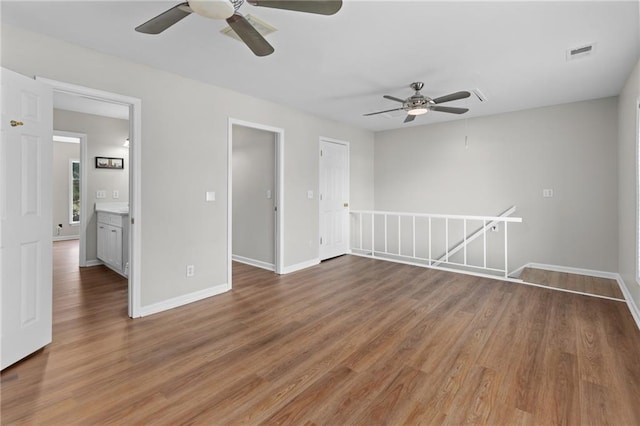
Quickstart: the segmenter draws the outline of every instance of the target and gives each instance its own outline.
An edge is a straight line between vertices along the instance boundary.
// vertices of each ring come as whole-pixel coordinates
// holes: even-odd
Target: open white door
[[[348,143],[324,139],[320,139],[320,155],[319,178],[320,198],[319,202],[320,208],[320,248],[319,253],[322,260],[348,253],[349,239],[349,153]]]
[[[1,280],[0,305],[2,309],[0,343],[0,370],[9,366],[51,342],[52,338],[52,150],[52,87],[3,68],[1,73],[2,121],[1,126],[0,171],[2,175],[0,183],[0,260]]]

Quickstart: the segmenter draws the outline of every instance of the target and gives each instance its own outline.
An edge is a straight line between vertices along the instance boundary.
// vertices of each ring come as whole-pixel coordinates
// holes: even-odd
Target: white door
[[[0,161],[0,266],[2,318],[0,340],[0,369],[7,367],[51,342],[52,336],[52,141],[52,87],[2,68],[1,85],[2,111]]]
[[[320,140],[320,165],[319,169],[320,193],[320,259],[322,260],[348,253],[349,243],[349,156],[348,144],[334,141]]]

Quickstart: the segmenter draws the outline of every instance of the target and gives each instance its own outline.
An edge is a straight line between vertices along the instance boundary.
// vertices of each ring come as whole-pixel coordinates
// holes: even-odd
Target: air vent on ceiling
[[[263,37],[278,30],[273,26],[249,14],[244,16],[249,22]],[[224,27],[220,32],[238,41],[242,41],[231,27]]]
[[[567,61],[585,57],[593,54],[595,51],[596,44],[594,43],[584,45],[568,49],[566,55]]]

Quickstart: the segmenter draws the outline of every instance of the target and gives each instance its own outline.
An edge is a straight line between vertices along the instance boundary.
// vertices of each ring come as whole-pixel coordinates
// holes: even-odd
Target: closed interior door
[[[319,178],[320,198],[320,259],[323,260],[348,253],[349,239],[349,152],[347,143],[324,140],[320,141],[320,174]]]
[[[2,330],[0,340],[1,351],[0,364],[2,369],[14,363],[51,342],[52,330],[52,238],[51,234],[52,218],[52,90],[49,86],[3,68],[2,73],[2,136],[0,166],[2,172],[0,194],[0,239]]]

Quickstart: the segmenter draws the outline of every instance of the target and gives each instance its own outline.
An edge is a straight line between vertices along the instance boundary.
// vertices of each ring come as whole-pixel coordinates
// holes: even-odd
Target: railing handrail
[[[522,217],[512,217],[490,216],[457,215],[420,213],[398,212],[388,211],[366,210],[350,210],[350,213],[357,214],[374,214],[379,215],[404,216],[426,218],[430,218],[470,220],[484,221],[507,222],[511,222],[522,223]]]
[[[516,211],[516,206],[512,206],[498,216],[451,215],[443,214],[401,212],[366,210],[350,210],[351,217],[358,217],[358,248],[351,244],[351,253],[373,258],[384,256],[388,258],[393,257],[406,258],[427,262],[429,267],[438,267],[441,263],[489,271],[502,272],[506,278],[508,271],[508,223],[521,223],[523,218],[507,216]],[[504,269],[498,269],[488,262],[487,230],[501,223],[503,224],[504,245],[503,260]],[[439,219],[437,227],[444,225],[444,242],[445,252],[444,257],[433,259],[432,228],[434,224],[432,219]],[[427,257],[418,254],[416,242],[418,242],[416,230],[418,218],[425,219],[428,226],[427,248],[428,252]],[[482,235],[482,260],[481,264],[475,261],[469,262],[467,245]],[[462,222],[463,234],[463,241],[450,249],[450,226],[451,222]],[[411,238],[410,245],[411,255],[403,253],[402,234],[403,218],[410,218]],[[388,226],[389,218],[395,218],[397,225],[397,250],[389,251],[389,233]],[[383,249],[376,249],[376,217],[383,217]],[[363,216],[370,216],[370,248],[364,248],[363,243]],[[468,236],[468,222],[482,222],[481,228]],[[462,263],[451,258],[460,251],[462,251]]]
[[[433,265],[437,266],[443,262],[448,257],[450,257],[481,236],[484,236],[488,230],[497,225],[498,225],[498,221],[483,221],[483,226],[469,236],[465,236],[463,240],[457,245],[452,249],[448,251],[434,262]],[[508,217],[516,211],[516,206],[512,206],[498,216],[502,218]]]

